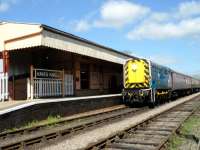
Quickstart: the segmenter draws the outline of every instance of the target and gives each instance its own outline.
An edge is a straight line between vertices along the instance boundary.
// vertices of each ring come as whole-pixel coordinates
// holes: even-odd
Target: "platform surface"
[[[59,102],[68,101],[86,100],[90,99],[99,98],[104,98],[117,96],[121,96],[121,94],[109,94],[105,95],[101,95],[89,96],[73,97],[57,98],[52,98],[46,99],[48,98],[42,99],[26,100],[22,100],[12,101],[14,100],[10,101],[0,102],[0,115],[13,111],[20,109],[22,109],[33,105],[47,103]]]
[[[26,100],[24,100],[12,101],[14,100],[10,101],[0,102],[0,111],[11,108],[12,107],[13,107],[23,104],[28,103],[28,101]]]

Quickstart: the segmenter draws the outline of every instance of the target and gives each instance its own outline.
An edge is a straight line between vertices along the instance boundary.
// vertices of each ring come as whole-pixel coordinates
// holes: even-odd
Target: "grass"
[[[184,134],[188,134],[192,133],[195,128],[200,127],[200,117],[196,116],[193,116],[189,118],[183,125],[181,129],[181,132],[179,133]]]
[[[49,117],[45,120],[41,121],[41,123],[48,124],[53,124],[59,121],[61,118],[58,114],[57,116],[47,116]]]
[[[177,150],[178,146],[179,146],[183,143],[184,139],[180,137],[176,134],[175,134],[171,136],[169,140],[168,146],[168,150]]]
[[[169,140],[168,146],[168,150],[175,150],[179,149],[179,148],[183,143],[183,142],[187,140],[188,139],[183,138],[185,137],[181,135],[195,134],[193,133],[195,133],[195,129],[196,131],[200,126],[200,117],[196,116],[191,116],[187,121],[186,119],[186,123],[185,121],[183,125],[182,125],[180,130],[180,134],[176,134],[172,135],[170,139]]]
[[[55,123],[56,124],[60,119],[61,121],[61,117],[58,115],[56,116],[48,116],[47,119],[40,121],[36,120],[32,120],[34,121],[29,122],[23,126],[18,128],[14,128],[8,129],[4,132],[10,132],[15,131],[20,129],[29,128],[39,125],[47,124],[51,124],[49,126],[53,125]]]

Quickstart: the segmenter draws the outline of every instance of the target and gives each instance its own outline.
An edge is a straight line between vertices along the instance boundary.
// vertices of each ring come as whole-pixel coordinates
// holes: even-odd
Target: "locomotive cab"
[[[123,99],[126,104],[132,104],[136,102],[142,103],[146,101],[149,94],[150,82],[149,80],[150,76],[149,63],[147,60],[141,59],[135,59],[131,60],[128,60],[124,66],[124,84],[123,95]]]
[[[146,74],[145,75],[145,70],[148,71],[148,67],[147,65],[149,64],[146,65],[144,61],[138,61],[134,60],[136,61],[129,61],[127,65],[127,67],[125,71],[128,73],[126,77],[126,83],[131,84],[135,84],[133,85],[140,84],[141,84],[145,82],[145,78]],[[126,84],[126,86],[130,86],[128,85]]]

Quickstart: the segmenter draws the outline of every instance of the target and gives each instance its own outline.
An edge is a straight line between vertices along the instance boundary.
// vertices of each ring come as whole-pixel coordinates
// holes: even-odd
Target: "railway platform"
[[[13,101],[1,102],[0,105],[0,131],[9,128],[19,127],[25,124],[34,120],[42,120],[48,117],[49,116],[57,116],[55,115],[64,116],[68,116],[93,110],[98,109],[104,108],[120,104],[121,102],[121,94],[111,94],[107,95],[86,96],[78,97],[58,98],[42,99],[38,99],[22,101]]]

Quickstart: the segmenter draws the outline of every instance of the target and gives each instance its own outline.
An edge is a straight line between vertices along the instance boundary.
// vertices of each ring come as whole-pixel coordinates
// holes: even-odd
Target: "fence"
[[[34,79],[34,92],[33,94],[34,98],[47,97],[54,96],[52,97],[57,97],[62,96],[62,80],[56,79]]]
[[[28,79],[27,82],[27,98],[30,99],[46,97],[57,97],[73,95],[74,94],[73,79],[73,75],[69,74],[64,74],[64,70],[60,71],[61,70],[52,70],[40,69],[36,69],[32,68],[31,71],[31,79]]]
[[[8,74],[6,73],[0,73],[0,101],[4,101],[4,100],[8,99]]]

